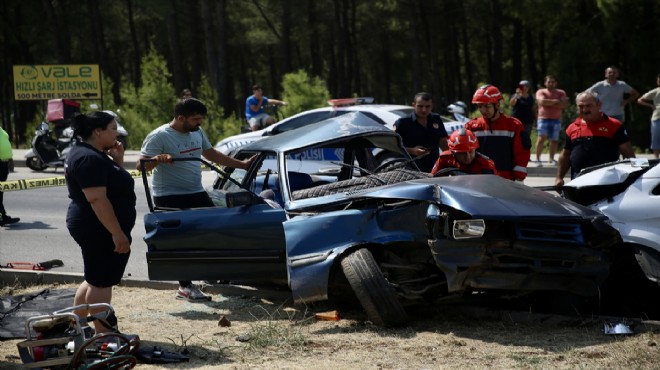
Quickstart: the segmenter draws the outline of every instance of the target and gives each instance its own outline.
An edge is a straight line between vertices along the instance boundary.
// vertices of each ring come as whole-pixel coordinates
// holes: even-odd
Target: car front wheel
[[[407,315],[402,305],[397,299],[396,294],[383,275],[370,251],[366,249],[358,249],[342,259],[341,264],[343,271],[355,294],[369,318],[375,324],[381,326],[399,326],[405,324],[408,320]]]

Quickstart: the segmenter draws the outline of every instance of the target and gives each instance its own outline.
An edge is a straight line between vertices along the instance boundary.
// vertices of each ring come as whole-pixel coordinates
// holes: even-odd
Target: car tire
[[[370,321],[376,325],[383,326],[399,326],[405,324],[408,320],[407,315],[402,305],[398,300],[394,291],[383,275],[370,251],[366,249],[358,249],[344,257],[341,262],[342,269],[357,298],[358,298]]]

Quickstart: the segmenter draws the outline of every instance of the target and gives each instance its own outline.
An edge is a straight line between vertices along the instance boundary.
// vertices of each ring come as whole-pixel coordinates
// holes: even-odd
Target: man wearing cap
[[[534,121],[534,105],[535,103],[534,98],[530,93],[530,83],[526,80],[521,80],[518,85],[515,92],[510,99],[509,105],[513,108],[511,115],[519,120],[523,123],[524,128],[528,135],[531,135],[532,128]]]
[[[552,75],[547,75],[544,80],[544,84],[546,88],[537,90],[536,97],[538,108],[537,135],[536,150],[536,162],[541,165],[540,157],[546,140],[550,141],[549,150],[550,164],[556,164],[554,157],[557,150],[558,141],[561,128],[562,111],[568,106],[568,99],[566,93],[562,90],[557,88],[557,79]]]

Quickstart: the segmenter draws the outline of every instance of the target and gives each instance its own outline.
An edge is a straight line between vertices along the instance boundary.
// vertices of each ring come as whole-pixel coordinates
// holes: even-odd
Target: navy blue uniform
[[[396,132],[402,137],[404,147],[409,147],[422,146],[429,149],[429,154],[415,161],[416,165],[420,168],[421,171],[430,173],[440,154],[439,140],[448,136],[441,118],[438,114],[432,113],[427,117],[427,126],[425,127],[418,122],[414,113],[411,116],[398,119],[395,124]]]

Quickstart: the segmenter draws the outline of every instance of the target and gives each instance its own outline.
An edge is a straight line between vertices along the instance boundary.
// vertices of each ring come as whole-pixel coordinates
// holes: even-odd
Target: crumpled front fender
[[[389,229],[388,225],[398,216],[381,209],[367,209],[363,210],[346,210],[321,214],[298,216],[291,220],[284,223],[284,227],[287,250],[287,266],[289,285],[296,302],[310,302],[328,299],[328,286],[334,263],[348,250],[359,245],[381,245],[396,241],[410,241],[419,239],[421,235],[400,230]]]

